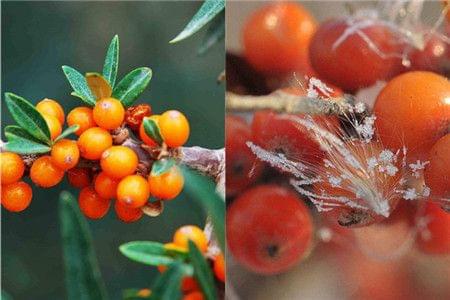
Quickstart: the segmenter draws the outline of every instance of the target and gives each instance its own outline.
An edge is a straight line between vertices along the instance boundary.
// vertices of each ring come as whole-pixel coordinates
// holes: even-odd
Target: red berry
[[[437,141],[435,145],[431,148],[429,160],[429,164],[426,168],[424,173],[425,177],[425,182],[427,186],[431,189],[431,193],[432,197],[439,198],[450,198],[450,133],[449,133]]]
[[[440,37],[434,34],[429,34],[424,36],[425,43],[423,49],[412,48],[408,53],[408,57],[411,62],[410,68],[406,68],[406,70],[420,70],[425,71],[440,72],[443,70],[445,61],[446,61],[447,45]]]
[[[79,205],[80,209],[85,216],[92,219],[99,219],[105,216],[109,210],[110,204],[110,200],[102,198],[98,195],[92,187],[86,187],[81,190],[79,197]]]
[[[118,201],[115,201],[115,211],[118,219],[126,223],[129,223],[134,222],[138,220],[143,216],[143,212],[141,208],[136,208],[130,207]]]

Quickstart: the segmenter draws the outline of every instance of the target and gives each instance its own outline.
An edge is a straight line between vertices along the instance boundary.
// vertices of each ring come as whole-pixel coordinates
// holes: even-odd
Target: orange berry
[[[67,175],[70,186],[71,185],[77,188],[83,188],[89,186],[91,183],[91,173],[89,169],[87,168],[73,168],[69,170],[68,169]]]
[[[131,175],[135,172],[139,162],[137,154],[133,150],[128,147],[122,146],[112,146],[103,152],[101,158],[100,164],[103,171],[109,176],[113,178],[122,178],[126,176]]]
[[[141,122],[141,124],[139,128],[139,132],[140,138],[143,142],[149,146],[154,147],[159,146],[157,145],[159,144],[146,134],[144,126],[144,122]],[[144,117],[143,120],[148,119],[155,121],[159,128],[159,123],[160,115],[153,115],[149,117]]]
[[[82,157],[87,159],[96,160],[100,159],[103,152],[112,146],[112,138],[109,132],[104,129],[98,127],[94,127],[88,129],[80,135],[78,142],[78,146]]]
[[[106,215],[108,211],[110,204],[110,199],[105,199],[99,196],[92,187],[85,187],[80,192],[78,200],[80,209],[85,216],[91,219],[99,219]]]
[[[151,290],[149,289],[142,289],[137,292],[137,296],[144,298],[146,298],[150,296],[151,294]]]
[[[173,239],[174,244],[184,248],[188,249],[188,241],[190,240],[198,247],[201,252],[206,253],[208,246],[208,242],[205,234],[202,229],[194,225],[187,225],[179,228],[175,233]]]
[[[42,114],[45,114],[50,115],[56,117],[61,125],[65,124],[64,123],[65,116],[64,111],[61,105],[56,101],[51,99],[45,98],[36,105],[36,109]]]
[[[145,205],[150,195],[149,187],[147,181],[142,176],[136,175],[129,175],[122,179],[119,183],[117,190],[117,200],[129,207],[139,208]]]
[[[199,291],[195,291],[183,296],[182,300],[204,300],[203,294]]]
[[[55,165],[54,165],[50,156],[45,155],[34,161],[30,170],[30,177],[33,182],[38,186],[48,188],[56,185],[62,180],[64,175],[64,171],[60,169]]]
[[[173,250],[183,252],[188,252],[188,249],[183,247],[181,247],[172,242],[164,244],[164,248],[167,250]]]
[[[18,181],[22,178],[25,168],[25,166],[21,158],[18,154],[10,152],[0,152],[1,170],[1,184],[8,184],[13,183]]]
[[[118,201],[115,201],[115,208],[116,214],[118,219],[126,223],[129,223],[134,222],[138,220],[143,216],[143,212],[140,208],[136,208],[130,207]]]
[[[125,116],[125,110],[122,104],[119,100],[112,98],[105,98],[96,102],[96,104],[93,110],[93,114],[94,120],[98,125],[99,127],[110,130],[114,129],[118,127],[123,123]]]
[[[76,166],[79,160],[80,153],[76,142],[72,140],[62,139],[53,145],[51,152],[51,156],[53,164],[59,168],[63,170],[67,170],[72,168]]]
[[[93,110],[87,107],[76,107],[68,114],[67,119],[68,126],[79,125],[79,129],[74,133],[79,136],[88,129],[96,126],[93,116]]]
[[[183,188],[184,184],[184,178],[181,172],[177,166],[173,166],[170,170],[158,176],[151,175],[148,177],[148,181],[151,195],[159,199],[164,200],[170,200],[174,198],[179,195]]]
[[[1,203],[3,207],[9,211],[14,212],[19,212],[24,210],[30,205],[32,197],[32,190],[29,184],[22,181],[17,182],[5,185],[2,185],[1,198]]]
[[[178,147],[183,145],[187,140],[189,136],[190,130],[189,123],[185,116],[181,112],[174,110],[169,110],[162,114],[159,120],[159,125],[162,137],[165,143],[170,147]]]
[[[58,119],[54,116],[45,114],[42,114],[42,116],[46,122],[49,129],[50,133],[51,140],[53,140],[61,134],[62,130],[62,126]]]
[[[220,281],[225,282],[226,273],[225,270],[225,260],[223,254],[219,253],[214,259],[213,269],[216,276]]]
[[[95,191],[99,194],[99,196],[106,199],[110,199],[115,198],[117,190],[117,186],[119,182],[119,180],[112,178],[109,176],[104,172],[100,172],[95,179],[94,186]]]

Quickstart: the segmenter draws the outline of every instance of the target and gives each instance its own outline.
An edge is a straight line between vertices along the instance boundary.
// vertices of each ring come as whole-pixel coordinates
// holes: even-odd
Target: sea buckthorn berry
[[[183,296],[182,300],[203,300],[205,299],[203,295],[200,291],[194,291],[190,293]]]
[[[311,39],[316,29],[316,22],[311,14],[302,6],[296,3],[283,2],[279,2],[263,6],[253,14],[244,26],[243,35],[244,54],[250,64],[260,71],[272,74],[283,74],[298,71],[304,72],[310,70],[308,52],[308,47]]]
[[[125,205],[119,201],[115,201],[115,211],[118,219],[126,223],[129,223],[134,222],[138,220],[143,216],[143,212],[141,208],[135,208]]]
[[[94,187],[95,191],[99,194],[100,197],[107,199],[111,199],[116,197],[117,191],[117,187],[120,179],[116,179],[109,176],[104,172],[100,172],[96,177],[94,183]]]
[[[131,106],[126,110],[125,117],[125,121],[128,126],[132,129],[134,130],[138,130],[139,129],[144,117],[150,116],[152,114],[152,110],[150,105],[146,104],[138,104],[140,105]]]
[[[437,141],[435,145],[430,149],[429,163],[426,167],[424,172],[426,185],[431,189],[431,196],[437,198],[450,198],[450,132]]]
[[[141,139],[145,144],[149,146],[154,147],[159,146],[157,145],[159,144],[146,134],[143,121],[142,121],[139,128],[139,134]],[[153,115],[149,117],[144,117],[143,120],[147,118],[148,118],[154,121],[158,126],[159,128],[159,121],[161,116],[159,115]]]
[[[168,243],[164,244],[164,248],[167,250],[172,250],[184,252],[188,252],[188,249],[180,246],[172,242],[170,243]]]
[[[24,210],[30,205],[32,197],[32,190],[29,184],[22,181],[16,182],[4,185],[2,185],[1,190],[1,203],[3,207],[9,211],[14,212],[19,212]]]
[[[423,216],[428,222],[426,228],[422,230],[419,234],[417,242],[420,249],[424,252],[428,254],[450,254],[450,214],[441,209],[438,204],[430,202],[426,203],[425,211]]]
[[[52,162],[52,158],[47,155],[39,158],[35,161],[33,163],[30,170],[30,177],[33,182],[37,185],[41,187],[48,188],[57,185],[62,180],[64,175],[64,170],[60,169]]]
[[[99,219],[103,217],[107,214],[110,206],[110,199],[105,199],[99,196],[92,187],[86,187],[81,190],[79,196],[78,201],[81,212],[87,217],[91,219]]]
[[[98,127],[94,127],[88,129],[79,136],[78,142],[78,146],[82,157],[92,160],[96,160],[100,159],[103,152],[112,146],[112,138],[109,132],[104,129]]]
[[[45,98],[36,105],[36,109],[42,114],[45,114],[53,116],[57,118],[61,125],[65,124],[64,123],[65,117],[64,111],[61,105],[56,101],[51,99]]]
[[[310,213],[306,206],[296,194],[285,188],[275,185],[261,185],[248,190],[235,199],[228,209],[226,217],[227,239],[230,252],[236,260],[248,269],[260,274],[276,274],[288,270],[301,260],[307,253],[311,245],[313,233],[313,225]]]
[[[45,120],[49,129],[51,139],[53,140],[61,134],[62,130],[62,126],[58,119],[52,115],[42,114],[42,116]]]
[[[173,237],[173,243],[183,248],[188,249],[188,241],[191,240],[198,248],[202,253],[206,252],[208,248],[208,241],[206,236],[202,229],[194,225],[187,225],[179,228],[175,233]]]
[[[67,170],[72,168],[76,166],[79,160],[80,153],[76,142],[72,140],[62,139],[53,145],[51,152],[51,156],[53,164],[57,167],[63,170]]]
[[[223,254],[218,254],[214,259],[213,269],[215,275],[220,281],[225,282],[226,273],[225,260]]]
[[[151,195],[159,199],[164,200],[169,200],[173,199],[179,195],[183,188],[184,184],[184,178],[179,168],[174,164],[169,170],[162,174],[157,176],[150,174],[148,178],[148,182],[150,190]]]
[[[187,119],[181,112],[174,110],[170,110],[163,113],[159,119],[158,123],[164,142],[170,147],[178,147],[183,145],[188,139],[190,131],[189,123]]]
[[[450,83],[447,78],[430,72],[415,71],[402,74],[389,81],[379,94],[376,100],[373,111],[376,117],[375,126],[382,143],[388,148],[392,150],[402,149],[404,145],[407,149],[407,156],[409,161],[423,160],[427,159],[431,148],[437,141],[441,137],[446,134],[450,123]]]
[[[90,185],[92,181],[92,178],[90,169],[86,168],[73,168],[67,171],[67,176],[69,184],[75,187],[80,189],[86,187]]]
[[[119,201],[123,204],[129,207],[138,208],[144,206],[147,202],[150,195],[149,186],[147,182],[144,177],[137,175],[129,175],[121,180],[118,185],[117,190],[117,201]]]
[[[93,116],[93,110],[87,107],[78,107],[76,108],[75,108],[68,114],[67,119],[68,126],[79,125],[79,129],[74,133],[79,136],[88,129],[96,126]]]
[[[25,166],[21,158],[18,154],[10,152],[0,152],[1,164],[1,184],[8,184],[16,182],[21,179],[23,175],[25,170]]]
[[[109,176],[113,178],[122,178],[126,176],[131,175],[135,172],[139,162],[137,154],[131,149],[127,147],[123,146],[113,146],[102,152],[100,164],[103,171]]]
[[[93,114],[94,120],[98,126],[105,129],[110,130],[114,129],[118,127],[123,123],[125,116],[125,110],[122,104],[119,100],[112,98],[105,98],[96,102],[96,104],[93,110]]]

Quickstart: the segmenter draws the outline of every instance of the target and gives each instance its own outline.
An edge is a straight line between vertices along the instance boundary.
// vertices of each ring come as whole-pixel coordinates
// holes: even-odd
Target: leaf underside
[[[112,89],[109,83],[101,74],[93,72],[85,74],[85,77],[88,85],[96,100],[99,100],[105,98],[111,97],[112,93]]]

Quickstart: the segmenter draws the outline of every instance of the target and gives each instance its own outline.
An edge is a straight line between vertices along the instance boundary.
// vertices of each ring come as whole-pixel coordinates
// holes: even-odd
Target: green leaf
[[[199,205],[203,207],[206,212],[211,218],[216,236],[223,252],[225,248],[225,202],[215,189],[215,184],[211,179],[201,175],[194,171],[186,167],[181,167],[185,180],[184,188]]]
[[[55,138],[54,142],[56,142],[66,137],[75,132],[79,129],[79,125],[72,125],[64,130],[59,136]]]
[[[171,158],[164,158],[154,162],[152,166],[151,175],[153,176],[157,176],[161,175],[165,173],[171,168],[175,165],[175,160]]]
[[[59,217],[60,215],[62,241],[66,276],[66,283],[68,299],[72,300],[86,299],[90,300],[105,299],[107,298],[105,286],[100,273],[97,260],[95,256],[92,239],[86,219],[81,215],[75,198],[69,192],[62,192],[60,198]]]
[[[183,31],[178,34],[175,38],[170,41],[170,43],[175,43],[187,38],[195,33],[216,16],[220,12],[224,9],[225,5],[225,0],[205,0],[200,8],[183,30]]]
[[[149,241],[134,241],[121,245],[119,248],[120,252],[125,256],[130,259],[135,261],[141,263],[154,266],[164,265],[168,265],[174,262],[174,258],[168,256],[165,249],[163,244],[155,242]]]
[[[182,264],[181,262],[176,261],[170,265],[170,266],[155,282],[151,289],[152,293],[150,299],[157,300],[166,300],[181,299],[181,281],[184,275]]]
[[[146,67],[142,67],[134,70],[127,74],[116,86],[113,91],[113,97],[120,100],[125,107],[130,106],[145,89],[149,83],[152,77],[152,70]]]
[[[50,145],[51,142],[49,129],[45,120],[42,116],[30,102],[23,98],[19,96],[12,93],[5,93],[5,101],[10,112],[12,116],[17,123],[21,127],[32,136],[38,140]]]
[[[191,262],[194,268],[194,275],[201,288],[204,295],[207,300],[213,300],[217,299],[217,297],[214,278],[210,267],[206,261],[203,255],[194,243],[189,239],[189,254]]]
[[[225,35],[225,14],[223,11],[211,24],[208,28],[205,36],[201,46],[200,46],[198,50],[198,54],[201,55],[205,54],[210,48],[218,42],[224,39]]]
[[[142,290],[143,289],[125,289],[127,290],[123,290],[122,294],[123,296],[123,300],[135,300],[146,299],[150,299],[150,295],[143,295]]]
[[[10,125],[5,127],[5,135],[9,142],[4,145],[6,150],[12,152],[20,154],[27,154],[46,153],[50,151],[51,147],[43,143],[36,139],[27,132],[21,127],[17,126]]]
[[[115,35],[112,40],[107,51],[104,63],[103,70],[103,76],[109,83],[112,88],[114,87],[116,79],[118,69],[119,55],[119,39],[118,35]]]
[[[160,145],[162,144],[163,140],[163,139],[158,126],[156,122],[150,118],[144,118],[143,121],[144,129],[146,134],[154,141]]]
[[[74,92],[70,94],[78,97],[90,106],[94,106],[96,104],[96,100],[90,89],[88,84],[84,76],[79,72],[73,68],[68,66],[62,66],[63,71],[70,84],[72,87]]]

